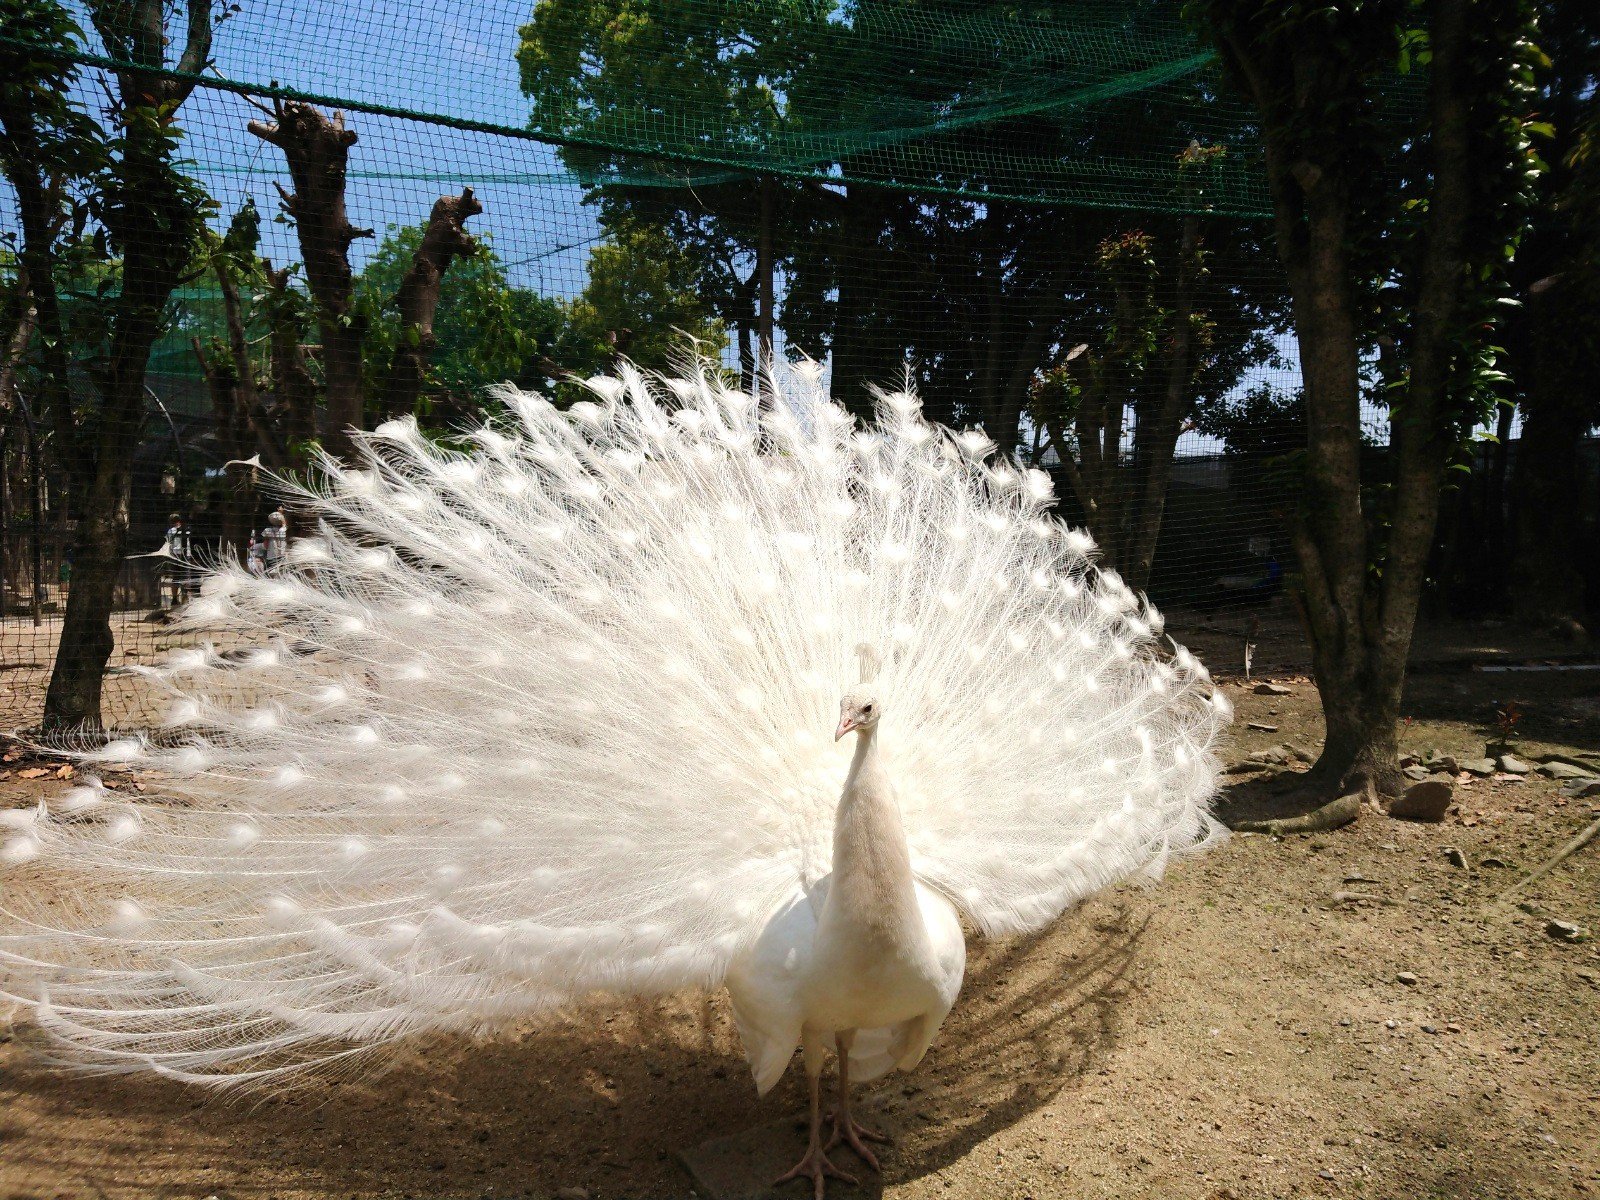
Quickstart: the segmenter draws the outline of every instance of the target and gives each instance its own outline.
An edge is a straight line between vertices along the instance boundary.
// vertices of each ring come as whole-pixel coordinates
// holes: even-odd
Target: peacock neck
[[[874,724],[858,729],[851,765],[846,779],[845,792],[848,793],[864,772],[882,772],[882,766],[877,747],[877,724]]]
[[[833,876],[830,900],[851,909],[859,919],[880,924],[895,924],[918,912],[908,846],[895,793],[878,750],[876,726],[861,728],[835,818]]]

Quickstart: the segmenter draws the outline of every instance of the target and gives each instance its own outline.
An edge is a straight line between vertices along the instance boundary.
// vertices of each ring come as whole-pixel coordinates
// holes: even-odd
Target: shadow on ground
[[[767,1141],[776,1176],[803,1150],[804,1080],[798,1066],[772,1094],[758,1103],[723,1002],[713,996],[585,1013],[505,1040],[433,1039],[381,1072],[319,1078],[291,1094],[220,1095],[140,1076],[94,1080],[21,1070],[0,1086],[0,1109],[20,1120],[0,1119],[8,1198],[62,1194],[114,1197],[151,1195],[150,1179],[162,1179],[161,1195],[222,1197],[545,1196],[563,1187],[585,1187],[598,1196],[688,1196],[692,1184],[671,1153],[743,1129]],[[890,1183],[937,1172],[1090,1072],[1116,1041],[1118,1005],[1145,926],[1126,909],[1098,909],[1096,919],[1071,918],[1051,936],[975,945],[961,1002],[923,1066],[865,1090],[863,1109],[897,1137],[881,1158]],[[883,1182],[869,1175],[858,1188],[837,1187],[838,1197],[879,1195]]]

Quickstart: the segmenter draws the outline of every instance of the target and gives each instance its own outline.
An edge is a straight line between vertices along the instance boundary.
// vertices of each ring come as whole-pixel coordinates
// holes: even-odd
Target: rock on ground
[[[1429,778],[1415,783],[1390,803],[1388,810],[1390,816],[1401,819],[1435,823],[1442,821],[1453,800],[1454,790],[1452,784],[1443,778]]]

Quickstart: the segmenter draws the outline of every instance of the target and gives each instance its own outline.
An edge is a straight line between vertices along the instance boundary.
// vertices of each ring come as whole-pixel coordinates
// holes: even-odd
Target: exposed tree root
[[[1246,820],[1235,823],[1232,827],[1236,832],[1242,832],[1281,835],[1323,832],[1339,828],[1354,821],[1359,817],[1366,798],[1363,793],[1351,793],[1339,797],[1308,813],[1299,816],[1269,820]]]

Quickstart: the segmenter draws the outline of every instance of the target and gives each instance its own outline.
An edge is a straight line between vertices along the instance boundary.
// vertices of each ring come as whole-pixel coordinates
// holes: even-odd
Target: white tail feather
[[[928,426],[908,391],[883,395],[877,424],[863,430],[819,392],[814,371],[790,377],[770,412],[705,372],[651,383],[629,367],[564,414],[532,394],[500,393],[515,422],[474,432],[470,454],[430,443],[410,421],[389,422],[365,438],[359,467],[324,461],[321,485],[296,497],[321,530],[293,547],[294,574],[263,581],[231,567],[212,575],[187,618],[197,635],[228,628],[253,649],[222,657],[203,641],[153,671],[175,701],[163,739],[124,739],[84,757],[148,767],[160,784],[137,804],[93,782],[0,828],[0,988],[31,1007],[69,1060],[85,1067],[248,1082],[427,1029],[489,1029],[594,992],[647,993],[718,982],[782,895],[828,871],[833,810],[850,750],[831,741],[835,702],[857,673],[877,672],[893,735],[884,738],[918,875],[991,934],[1037,927],[1086,894],[1209,836],[1213,739],[1228,710],[1192,654],[1159,652],[1160,618],[1113,573],[1091,565],[1092,542],[1049,517],[1049,479],[992,457],[989,439]]]

